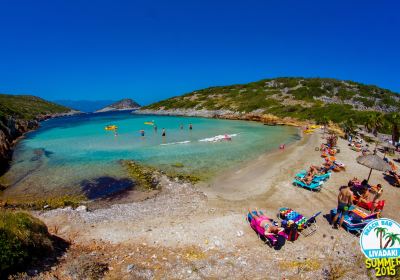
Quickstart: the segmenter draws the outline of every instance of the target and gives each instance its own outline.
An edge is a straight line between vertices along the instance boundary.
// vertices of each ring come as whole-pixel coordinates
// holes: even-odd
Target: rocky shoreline
[[[0,175],[4,174],[4,173],[9,167],[9,163],[12,158],[13,150],[16,144],[18,139],[28,132],[36,129],[40,126],[40,122],[49,119],[54,118],[74,115],[82,113],[78,111],[72,110],[65,113],[47,114],[43,115],[39,115],[34,119],[28,120],[20,119],[9,116],[5,116],[0,118]],[[0,189],[2,188],[0,185]]]
[[[311,123],[310,121],[301,121],[290,117],[280,118],[271,114],[264,114],[262,110],[257,110],[249,113],[245,113],[237,112],[229,110],[209,110],[203,109],[199,110],[195,109],[167,109],[169,110],[162,109],[158,110],[140,109],[141,110],[134,111],[133,114],[145,114],[158,115],[179,116],[194,117],[215,118],[233,120],[241,120],[261,122],[267,125],[284,125],[295,126],[297,127],[307,125]]]

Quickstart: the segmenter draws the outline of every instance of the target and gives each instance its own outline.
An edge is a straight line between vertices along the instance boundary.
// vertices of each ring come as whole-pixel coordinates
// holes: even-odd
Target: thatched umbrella
[[[358,163],[367,167],[370,168],[369,176],[368,177],[367,181],[369,181],[371,174],[372,170],[375,169],[373,170],[385,171],[391,168],[389,164],[377,155],[376,154],[372,154],[372,155],[359,156],[357,159],[357,161]]]

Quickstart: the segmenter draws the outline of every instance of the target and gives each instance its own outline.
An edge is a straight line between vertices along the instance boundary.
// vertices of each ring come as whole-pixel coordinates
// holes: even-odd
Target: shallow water
[[[101,182],[108,182],[111,188],[118,188],[119,179],[126,183],[124,170],[118,162],[121,159],[131,159],[170,171],[189,173],[209,177],[216,173],[245,161],[256,157],[262,153],[276,149],[283,143],[289,143],[299,139],[296,128],[279,126],[267,126],[253,122],[181,117],[137,115],[126,112],[113,112],[115,113],[92,114],[54,119],[43,122],[40,129],[30,133],[17,145],[10,170],[0,180],[10,186],[5,192],[4,196],[49,196],[67,193],[79,193],[93,180],[98,180],[99,177],[106,178]],[[118,125],[118,134],[116,137],[113,131],[106,131],[104,127],[110,124]],[[215,136],[229,134],[232,141],[221,140],[213,142]],[[144,125],[148,121],[154,121],[158,128],[157,132],[152,125]],[[166,129],[166,137],[161,136],[162,127]],[[145,136],[141,138],[139,130],[145,129]],[[188,129],[189,122],[193,124],[193,130]],[[178,163],[184,167],[173,167]],[[116,179],[113,186],[112,178]],[[181,123],[184,128],[180,129]]]

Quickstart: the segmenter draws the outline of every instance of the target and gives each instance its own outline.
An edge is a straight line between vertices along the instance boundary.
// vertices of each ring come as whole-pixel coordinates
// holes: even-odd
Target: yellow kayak
[[[306,130],[303,132],[309,134],[314,132],[314,130]]]
[[[154,125],[154,122],[144,122],[144,124],[149,125]]]
[[[115,130],[119,128],[115,125],[109,125],[104,128],[106,130]]]

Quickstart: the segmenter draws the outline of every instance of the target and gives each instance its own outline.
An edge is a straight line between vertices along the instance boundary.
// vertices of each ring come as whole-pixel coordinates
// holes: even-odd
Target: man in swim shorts
[[[348,184],[347,186],[343,186],[339,188],[338,203],[337,212],[332,221],[333,227],[337,229],[337,227],[336,223],[339,216],[341,213],[341,217],[339,223],[339,229],[340,229],[343,223],[344,218],[345,214],[349,211],[350,206],[352,206],[352,200],[353,194],[351,190],[350,189],[350,185]]]

